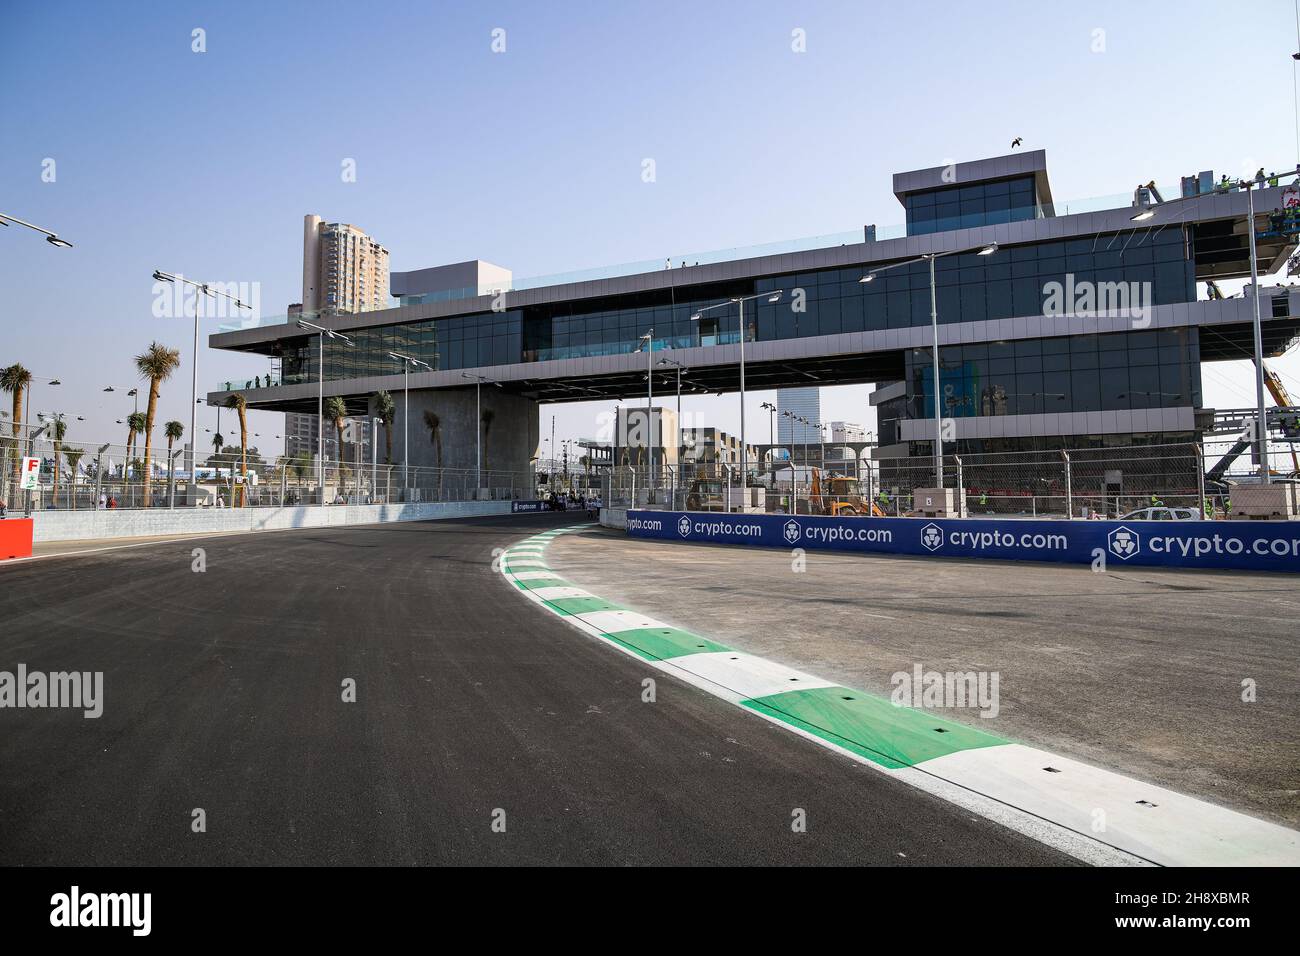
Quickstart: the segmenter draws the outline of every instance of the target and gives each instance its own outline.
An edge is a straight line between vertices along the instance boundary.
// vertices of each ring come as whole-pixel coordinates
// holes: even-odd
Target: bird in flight
[[[1012,142],[1011,147],[1013,149],[1020,146],[1022,143],[1022,137],[1016,137]]]

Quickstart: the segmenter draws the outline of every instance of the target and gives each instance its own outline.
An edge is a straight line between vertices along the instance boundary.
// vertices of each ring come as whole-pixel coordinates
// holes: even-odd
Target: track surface
[[[67,710],[0,710],[0,864],[744,864],[1064,864],[1072,861],[1052,850],[817,746],[591,641],[512,592],[491,566],[494,551],[539,528],[572,523],[572,517],[540,515],[227,536],[0,567],[0,670],[103,671],[105,705],[98,721]],[[642,703],[642,681],[657,679],[657,703]],[[356,679],[357,702],[341,702],[343,679]],[[206,572],[190,570],[195,547],[206,549]],[[207,832],[191,832],[193,809],[206,812]],[[807,832],[790,829],[794,809],[806,810]],[[493,810],[505,810],[506,833],[492,832]]]

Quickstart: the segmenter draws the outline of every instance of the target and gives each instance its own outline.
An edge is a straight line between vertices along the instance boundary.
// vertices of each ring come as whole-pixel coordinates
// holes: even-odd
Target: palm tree
[[[241,477],[245,480],[240,483],[237,507],[243,507],[245,500],[244,488],[247,477],[247,424],[246,415],[247,405],[245,397],[239,393],[232,393],[225,402],[226,407],[237,410],[240,428],[241,468]]]
[[[136,441],[138,435],[144,430],[146,419],[143,413],[137,411],[128,415],[126,420],[129,428],[127,451],[127,460],[128,466],[135,459]]]
[[[151,343],[147,350],[135,357],[136,368],[142,379],[149,379],[149,392],[145,416],[144,495],[144,507],[150,507],[150,494],[151,472],[150,463],[152,430],[154,424],[161,383],[167,380],[180,365],[180,355],[179,350],[164,346],[155,341]]]
[[[440,427],[440,418],[434,411],[426,410],[422,413],[425,424],[429,430],[431,441],[435,445],[436,463],[438,470],[438,494],[441,498],[442,488],[442,453]]]
[[[60,460],[62,456],[62,443],[66,434],[67,426],[65,416],[61,413],[57,413],[52,416],[50,428],[54,452],[53,485],[53,500],[56,508],[58,501],[59,480],[60,468]]]
[[[13,398],[12,427],[14,457],[12,469],[11,489],[17,489],[20,480],[21,456],[19,452],[21,423],[24,393],[31,384],[32,378],[30,371],[20,364],[16,363],[0,370],[0,390],[12,393]]]
[[[481,470],[485,473],[488,469],[488,434],[495,415],[493,409],[485,409],[482,413],[482,455]]]
[[[72,510],[76,510],[76,500],[77,474],[80,461],[85,454],[85,449],[69,447],[63,450],[63,455],[69,466],[72,484],[71,499],[71,506]]]
[[[395,419],[396,405],[392,396],[387,390],[382,390],[375,393],[374,397],[375,407],[375,414],[382,420],[385,431],[385,463],[391,465],[392,435],[392,425]]]
[[[324,404],[324,417],[331,422],[336,429],[339,467],[342,471],[344,460],[344,432],[348,411],[344,399],[339,396],[331,396]]]
[[[172,463],[174,459],[172,456],[174,441],[182,437],[184,433],[184,425],[178,421],[173,420],[167,422],[164,427],[164,433],[168,442],[167,453],[167,457],[169,481],[170,486],[173,473]]]

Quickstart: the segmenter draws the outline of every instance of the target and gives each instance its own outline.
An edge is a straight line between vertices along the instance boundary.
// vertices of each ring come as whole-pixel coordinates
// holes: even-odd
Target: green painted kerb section
[[[677,628],[661,627],[643,627],[605,634],[610,639],[647,660],[663,660],[692,654],[729,651],[733,649],[722,644],[714,642]]]
[[[548,606],[566,615],[576,615],[598,611],[615,610],[626,610],[620,606],[596,597],[572,597],[544,600]]]
[[[907,767],[958,751],[1002,745],[1008,741],[976,729],[949,721],[928,712],[895,706],[887,700],[839,686],[795,691],[742,701],[743,705],[801,729],[890,769]]]

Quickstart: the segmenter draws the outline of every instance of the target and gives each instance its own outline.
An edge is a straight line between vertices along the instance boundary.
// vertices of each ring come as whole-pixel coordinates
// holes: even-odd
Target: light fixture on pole
[[[23,226],[43,234],[49,244],[59,248],[72,248],[72,243],[59,237],[56,233],[26,221],[4,214],[0,214],[0,225],[8,226],[12,223]]]
[[[882,272],[924,261],[928,263],[930,290],[932,334],[932,367],[934,398],[935,439],[934,455],[937,488],[944,488],[943,465],[943,421],[940,408],[940,373],[935,260],[942,257],[973,252],[980,256],[988,256],[998,252],[998,243],[992,242],[986,244],[965,249],[930,254],[872,269],[860,278],[859,282],[866,283],[873,281],[876,275]]]
[[[735,297],[724,302],[702,308],[691,316],[692,321],[699,321],[704,312],[725,307],[733,303],[737,305],[740,331],[739,342],[740,424],[742,479],[748,487],[748,468],[744,398],[745,400],[745,376],[744,353],[745,330],[744,321],[744,302],[760,298],[764,298],[770,305],[780,301],[784,290],[778,289],[767,292],[757,293],[747,296]]]
[[[346,335],[303,320],[298,320],[296,324],[300,328],[317,334],[319,343],[318,360],[318,416],[317,420],[318,440],[318,452],[317,471],[319,503],[324,505],[324,447],[323,399],[324,361],[324,343],[326,338],[342,340],[348,347],[353,345],[352,340]],[[342,456],[342,447],[339,451],[340,463]]]
[[[232,301],[237,308],[251,309],[252,307],[243,303],[236,297],[219,290],[212,289],[208,283],[195,282],[180,275],[154,270],[152,277],[157,281],[192,286],[195,291],[195,308],[193,334],[192,381],[190,435],[194,436],[196,429],[196,412],[199,344],[199,324],[202,298],[205,294],[210,297],[221,296]],[[188,458],[188,472],[190,477],[186,497],[187,504],[194,505],[197,493],[197,483],[195,478],[196,450],[191,440]]]
[[[383,419],[375,416],[372,420],[372,469],[371,500],[373,504],[377,494],[377,452],[378,430],[383,424]]]
[[[403,494],[404,498],[410,486],[409,475],[409,372],[411,367],[421,367],[429,371],[433,370],[430,364],[404,354],[391,351],[387,353],[389,357],[402,363],[404,376],[403,447]]]
[[[462,372],[462,378],[476,381],[476,499],[482,488],[482,442],[481,399],[481,385],[485,383],[492,384],[499,388],[504,388],[500,383],[480,374],[472,375],[466,372]],[[554,442],[552,441],[552,456],[554,456]],[[554,429],[554,420],[551,427]]]

